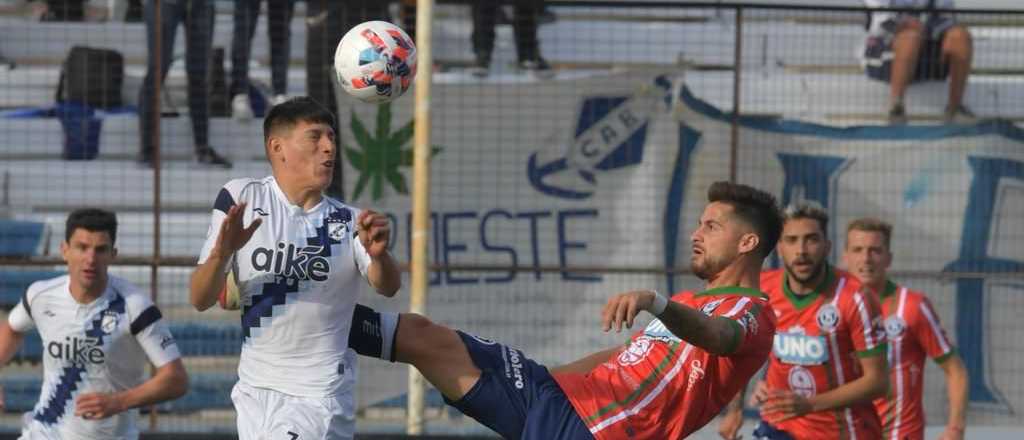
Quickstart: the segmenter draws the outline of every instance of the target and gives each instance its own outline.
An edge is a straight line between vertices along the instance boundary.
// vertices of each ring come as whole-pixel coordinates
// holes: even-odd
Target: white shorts
[[[354,402],[351,393],[330,397],[319,398],[294,396],[263,388],[257,388],[238,382],[232,389],[231,396],[237,415],[238,440],[349,440],[354,437],[355,425]]]

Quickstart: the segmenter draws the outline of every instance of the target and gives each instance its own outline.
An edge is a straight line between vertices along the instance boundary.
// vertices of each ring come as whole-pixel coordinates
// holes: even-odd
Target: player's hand
[[[743,415],[742,410],[736,410],[729,408],[722,416],[719,424],[718,433],[722,439],[729,440],[741,440],[743,436],[738,434],[743,424]]]
[[[770,390],[764,404],[761,409],[762,420],[770,424],[775,425],[786,420],[809,413],[813,409],[809,400],[805,397],[791,391],[777,390]]]
[[[357,218],[358,237],[367,254],[372,258],[377,258],[385,254],[389,245],[390,235],[390,226],[387,217],[381,214],[371,210],[363,210]]]
[[[223,256],[229,256],[234,254],[250,240],[256,230],[262,222],[262,218],[255,217],[248,227],[243,227],[243,220],[246,204],[244,202],[231,207],[221,225],[214,252],[219,253]]]
[[[748,403],[751,406],[759,406],[763,404],[767,400],[769,393],[769,389],[765,380],[758,380],[755,386],[754,391],[750,396],[750,399]]]
[[[616,332],[621,332],[623,326],[628,329],[632,328],[635,318],[639,311],[648,309],[652,306],[656,293],[645,290],[638,290],[621,293],[609,299],[602,311],[602,327],[605,332],[610,331],[613,327]]]
[[[938,439],[941,440],[963,440],[964,436],[964,429],[962,428],[947,425],[945,429]]]
[[[120,399],[116,393],[86,393],[78,396],[76,403],[75,415],[90,420],[95,420],[104,419],[122,412]]]

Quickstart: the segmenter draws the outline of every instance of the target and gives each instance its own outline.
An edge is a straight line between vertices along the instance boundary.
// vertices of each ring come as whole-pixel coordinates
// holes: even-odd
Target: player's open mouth
[[[333,160],[329,160],[324,162],[321,164],[327,168],[328,168],[332,169],[334,165],[334,161]]]
[[[703,250],[700,248],[696,246],[695,245],[692,249],[692,253],[695,255],[699,255],[703,254]]]

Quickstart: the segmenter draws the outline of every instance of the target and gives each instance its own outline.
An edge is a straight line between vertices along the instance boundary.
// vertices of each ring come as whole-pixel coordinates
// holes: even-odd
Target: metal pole
[[[741,84],[742,37],[743,7],[737,6],[735,12],[734,58],[733,65],[734,74],[733,83],[732,119],[731,124],[729,178],[730,182],[736,182],[737,176],[738,146]]]
[[[162,33],[161,0],[154,0],[154,39],[155,49],[152,55],[154,61],[153,82],[154,90],[152,104],[155,109],[152,113],[153,123],[153,150],[151,154],[154,180],[153,189],[153,257],[150,266],[150,283],[152,300],[156,305],[158,293],[158,273],[160,253],[161,221],[161,159],[160,134],[161,104],[160,100],[162,83],[161,71]],[[149,419],[150,430],[156,430],[158,423],[158,416],[154,406],[150,406]],[[151,364],[151,376],[157,372]]]
[[[429,284],[427,247],[430,230],[430,210],[429,205],[430,185],[429,181],[430,165],[430,131],[431,127],[430,112],[431,89],[433,58],[431,45],[432,37],[432,24],[433,0],[417,0],[416,22],[418,75],[415,81],[414,142],[414,179],[413,191],[410,312],[424,314]],[[406,434],[418,435],[423,433],[424,418],[425,380],[414,367],[410,366]]]

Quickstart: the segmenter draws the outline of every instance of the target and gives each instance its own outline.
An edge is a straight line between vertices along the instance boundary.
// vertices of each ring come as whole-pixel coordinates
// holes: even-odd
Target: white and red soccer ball
[[[339,82],[346,92],[362,101],[372,103],[384,103],[396,99],[412,86],[417,66],[416,60],[417,52],[413,41],[399,26],[383,21],[368,21],[355,26],[343,36],[336,49],[334,57],[334,66]]]

